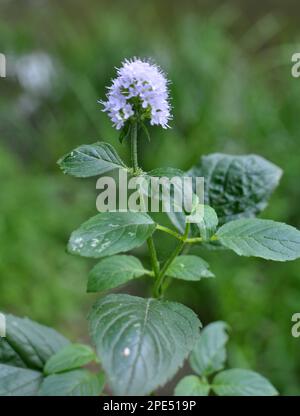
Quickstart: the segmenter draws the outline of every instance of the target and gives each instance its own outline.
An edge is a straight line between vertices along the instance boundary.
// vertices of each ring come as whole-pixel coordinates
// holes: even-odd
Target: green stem
[[[137,142],[137,132],[138,128],[137,123],[133,123],[131,129],[131,157],[132,161],[133,169],[134,174],[138,172],[138,161]]]
[[[203,242],[203,238],[201,237],[195,237],[193,238],[187,238],[185,241],[186,243],[191,244],[202,242]],[[218,240],[218,236],[217,235],[213,235],[209,240],[210,241],[216,241]]]
[[[164,264],[162,268],[154,286],[154,293],[155,297],[159,297],[163,294],[162,293],[161,289],[164,282],[164,279],[167,271],[170,266],[177,256],[179,255],[183,248],[187,239],[189,232],[190,227],[190,223],[186,223],[185,233],[182,237],[182,239],[177,246],[168,259]]]
[[[138,123],[134,122],[131,128],[131,157],[133,168],[133,173],[135,174],[139,172],[138,159],[137,145],[137,141]],[[158,260],[156,251],[153,238],[151,235],[147,240],[148,247],[150,255],[151,260],[151,264],[154,272],[155,277],[158,278],[160,270],[160,266]]]
[[[157,224],[156,227],[156,229],[162,231],[171,235],[180,240],[182,240],[182,235],[181,235],[175,231],[159,224]]]
[[[154,286],[154,295],[155,297],[159,297],[162,295],[161,291],[161,287],[163,283],[167,270],[176,257],[179,255],[184,245],[184,241],[181,241],[172,253],[171,255],[166,262],[165,262],[157,279]]]
[[[152,236],[147,239],[147,243],[150,255],[151,260],[151,264],[154,272],[154,276],[155,276],[157,280],[160,272],[160,267],[155,247],[153,237],[152,239]]]
[[[194,238],[190,238],[186,239],[186,241],[185,242],[189,244],[193,244],[196,243],[201,242],[203,241],[202,237],[196,237]]]

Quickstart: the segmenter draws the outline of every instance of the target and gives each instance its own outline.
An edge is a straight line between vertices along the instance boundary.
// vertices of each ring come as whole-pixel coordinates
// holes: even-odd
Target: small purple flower
[[[130,60],[125,60],[122,65],[117,71],[118,76],[114,79],[107,95],[107,101],[99,101],[104,107],[104,112],[107,112],[114,125],[118,130],[122,128],[127,120],[134,116],[140,120],[144,120],[149,119],[151,125],[160,125],[164,128],[169,127],[167,122],[171,119],[168,88],[168,82],[164,74],[160,68],[154,64],[137,58]]]

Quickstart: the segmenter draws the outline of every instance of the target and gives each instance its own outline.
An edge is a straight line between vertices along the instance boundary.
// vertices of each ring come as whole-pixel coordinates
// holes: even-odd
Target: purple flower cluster
[[[104,112],[107,112],[116,129],[121,129],[129,118],[133,116],[137,116],[141,119],[149,119],[151,125],[160,125],[164,128],[169,127],[168,122],[171,118],[168,89],[167,86],[168,82],[163,72],[157,65],[135,58],[132,60],[125,60],[122,65],[117,71],[118,76],[114,79],[107,95],[107,101],[100,101],[104,106]]]

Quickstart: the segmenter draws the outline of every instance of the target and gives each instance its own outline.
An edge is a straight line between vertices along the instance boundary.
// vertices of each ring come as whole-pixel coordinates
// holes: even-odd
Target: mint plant
[[[0,396],[33,396],[37,395],[46,396],[96,396],[101,394],[105,383],[105,377],[102,371],[93,372],[81,367],[94,361],[95,365],[98,360],[91,347],[79,344],[73,344],[62,335],[52,329],[34,322],[27,318],[20,318],[10,315],[6,315],[6,336],[0,340]]]
[[[219,321],[206,326],[199,337],[190,356],[189,361],[191,367],[196,374],[186,376],[180,380],[175,389],[174,395],[179,396],[208,396],[211,390],[215,394],[221,396],[270,396],[278,394],[276,390],[267,379],[252,370],[238,369],[223,370],[225,365],[226,357],[226,350],[225,346],[228,340],[228,336],[227,332],[229,328],[226,323]]]
[[[226,325],[220,322],[209,325],[200,335],[201,322],[194,312],[183,304],[167,301],[167,290],[173,279],[196,281],[214,276],[206,260],[187,252],[193,246],[219,250],[229,249],[241,256],[252,256],[275,261],[288,261],[300,257],[300,232],[294,227],[270,220],[255,218],[266,206],[270,196],[278,184],[282,173],[277,166],[256,155],[235,156],[220,154],[205,155],[187,173],[174,168],[160,168],[146,173],[139,164],[138,155],[144,137],[150,140],[148,125],[157,125],[167,129],[171,117],[167,79],[161,70],[152,63],[136,59],[123,64],[107,95],[107,101],[101,102],[120,135],[120,141],[125,144],[130,141],[131,163],[126,164],[111,145],[103,142],[80,146],[61,158],[58,163],[65,173],[82,179],[122,171],[133,177],[149,180],[154,177],[205,177],[204,206],[195,195],[190,212],[168,212],[173,228],[155,222],[150,212],[144,212],[143,205],[144,198],[140,195],[140,209],[135,212],[100,212],[85,222],[71,234],[67,248],[71,254],[98,259],[88,276],[87,291],[102,293],[88,316],[90,334],[96,353],[88,346],[72,344],[57,332],[26,319],[7,317],[7,336],[0,341],[0,395],[99,395],[103,391],[105,372],[109,391],[117,395],[149,395],[173,377],[188,356],[195,374],[184,378],[177,386],[174,394],[189,395],[208,395],[210,391],[220,395],[273,395],[277,393],[270,383],[261,376],[248,370],[235,369],[222,371],[226,356],[225,345],[227,340]],[[105,292],[146,275],[152,283],[152,296],[148,298]],[[153,238],[163,232],[177,241],[177,246],[166,261],[161,261]],[[150,265],[145,265],[133,254],[123,254],[147,244]],[[200,208],[203,214],[196,223],[190,223],[190,216]],[[84,367],[91,362],[102,367],[92,372]],[[210,381],[211,375],[217,372],[216,376]]]

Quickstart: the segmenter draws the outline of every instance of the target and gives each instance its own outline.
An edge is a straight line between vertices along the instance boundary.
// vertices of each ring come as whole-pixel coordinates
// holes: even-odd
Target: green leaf
[[[103,375],[100,376],[92,373],[84,369],[80,369],[58,374],[54,374],[49,376],[45,378],[41,386],[39,394],[41,396],[99,396],[104,386],[104,382]]]
[[[221,227],[216,234],[221,243],[226,247],[231,249],[239,255],[259,257],[270,260],[279,261],[284,261],[293,260],[300,257],[300,231],[293,227],[288,225],[270,220],[254,219],[240,219],[226,224]]]
[[[0,363],[3,363],[14,366],[19,367],[27,368],[27,365],[5,338],[0,338]]]
[[[172,211],[166,213],[172,223],[177,229],[181,234],[184,234],[186,222],[189,215],[190,214],[186,214],[183,212],[176,212]],[[192,223],[191,222],[190,227],[189,237],[198,237],[199,235],[199,228],[196,224]]]
[[[205,177],[205,204],[212,206],[216,211],[221,223],[231,220],[243,217],[253,217],[262,211],[267,205],[268,199],[278,184],[282,174],[282,172],[280,168],[261,157],[256,155],[249,155],[237,156],[215,153],[201,158],[199,164],[191,168],[188,174],[194,177]]]
[[[105,212],[98,214],[87,221],[78,229],[72,233],[68,245],[68,249],[71,253],[87,257],[91,257],[98,258],[108,256],[122,252],[128,251],[143,244],[148,237],[155,231],[155,224],[148,214],[139,212]]]
[[[186,218],[187,217],[185,213],[183,212],[178,212],[170,211],[172,212],[167,212],[167,216],[168,216],[171,222],[177,229],[181,234],[183,234],[185,230]]]
[[[180,380],[175,389],[174,394],[176,396],[208,396],[210,389],[210,385],[205,381],[194,375],[189,375]]]
[[[141,126],[148,141],[149,142],[151,142],[151,138],[147,127],[144,123],[141,123]]]
[[[190,357],[190,365],[197,374],[202,376],[211,374],[224,368],[224,364],[226,359],[226,353],[225,346],[228,340],[227,330],[229,326],[224,322],[218,321],[206,326],[201,333],[195,345],[192,353]]]
[[[174,177],[180,177],[184,176],[184,172],[181,170],[176,168],[170,167],[164,167],[160,168],[157,168],[152,170],[147,173],[147,176],[152,177],[166,177],[170,179],[171,179]]]
[[[67,174],[77,177],[81,177],[83,178],[101,175],[115,169],[126,169],[126,166],[115,150],[110,144],[102,142],[98,142],[90,145],[82,145],[72,151],[64,156],[57,162],[61,169]]]
[[[54,354],[69,343],[68,340],[51,328],[41,325],[26,318],[20,318],[10,315],[6,315],[6,338],[0,340],[0,362],[14,366],[42,370],[47,360]]]
[[[90,272],[88,278],[88,283],[87,292],[100,292],[115,288],[133,279],[150,273],[148,270],[144,269],[142,264],[138,258],[128,255],[116,255],[111,257],[102,259]]]
[[[186,221],[189,214],[184,212],[183,207],[175,203],[173,197],[171,204],[171,212],[166,212],[170,220],[177,229],[184,234]],[[183,177],[188,175],[181,170],[176,168],[168,167],[158,168],[151,171],[147,173],[146,177],[149,181],[151,177],[166,177],[170,179],[177,177]],[[199,234],[199,230],[196,224],[191,223],[190,230],[190,236],[196,236]],[[175,207],[183,210],[180,212],[175,212],[174,209]],[[174,196],[173,189],[171,186],[171,198]],[[163,199],[162,193],[160,192],[159,198]],[[195,198],[197,196],[194,194]]]
[[[216,230],[218,223],[218,218],[216,213],[214,209],[208,205],[204,205],[203,210],[203,217],[202,217],[200,222],[197,223],[200,233],[200,235],[204,241],[206,241],[210,239],[214,234]]]
[[[0,364],[0,396],[35,396],[38,391],[43,378],[42,373],[28,369],[23,368],[19,368],[9,365]]]
[[[70,344],[65,347],[59,351],[48,360],[46,364],[44,369],[44,373],[48,375],[51,374],[63,372],[69,370],[75,369],[85,365],[92,361],[96,360],[95,354],[93,350],[90,346],[81,344]]]
[[[91,336],[96,346],[97,353],[108,376],[110,385],[116,395],[144,395],[148,394],[171,378],[192,349],[199,332],[200,322],[194,312],[181,304],[153,299],[147,299],[121,294],[116,295],[110,295],[99,300],[94,306],[89,316],[90,330]]]
[[[279,394],[276,390],[268,380],[254,371],[239,369],[230,369],[232,370],[227,370],[220,373],[215,376],[212,385],[214,392],[220,396],[273,396]]]
[[[142,188],[143,194],[150,196],[150,195],[158,201],[163,201],[168,207],[167,213],[170,214],[169,209],[177,211],[178,210],[180,215],[185,215],[183,211],[186,204],[184,206],[184,196],[183,187],[184,185],[183,180],[184,172],[179,169],[170,167],[164,167],[155,169],[149,172],[143,176],[146,181],[144,185],[148,185],[147,189]],[[156,187],[152,189],[153,180],[160,181],[155,185],[159,185],[159,188]],[[177,195],[183,196],[176,199],[175,196]],[[168,179],[163,184],[162,179]]]
[[[120,143],[122,144],[124,140],[128,139],[130,134],[131,128],[131,123],[130,121],[125,124],[125,125],[122,129],[120,133],[119,140]]]
[[[192,281],[199,281],[201,278],[214,277],[214,274],[209,270],[209,266],[207,262],[206,262],[201,258],[197,256],[193,255],[182,255],[177,257],[176,257],[168,269],[167,275],[173,278]]]

